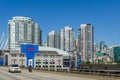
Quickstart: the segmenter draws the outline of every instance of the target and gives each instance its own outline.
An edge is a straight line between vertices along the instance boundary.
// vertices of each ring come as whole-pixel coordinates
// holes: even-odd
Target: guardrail
[[[104,70],[92,69],[72,69],[72,68],[68,70],[66,69],[60,69],[54,70],[50,70],[46,69],[48,70],[40,69],[36,69],[36,70],[49,71],[63,72],[71,73],[82,74],[87,74],[94,75],[107,76],[111,76],[120,77],[120,70],[106,70],[102,69]]]
[[[94,75],[107,76],[111,76],[120,77],[120,69],[118,70],[119,69],[115,70],[117,69],[112,69],[106,68],[108,69],[104,68],[100,69],[93,68],[95,69],[91,68],[85,69],[87,68],[78,69],[70,68],[69,70],[67,69],[60,69],[54,70],[56,69],[51,69],[47,70],[49,69],[38,68],[34,68],[34,70],[45,71],[51,71],[55,72],[53,71],[58,72],[62,72],[69,73],[82,74],[87,74]],[[25,69],[25,67],[20,67],[24,69]],[[5,67],[6,67],[6,66],[5,65]],[[26,69],[27,69],[28,68],[26,68]]]

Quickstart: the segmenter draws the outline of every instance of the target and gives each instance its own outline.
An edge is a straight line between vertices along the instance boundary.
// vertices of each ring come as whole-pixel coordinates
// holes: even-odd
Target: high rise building
[[[81,52],[82,48],[81,50],[82,43],[81,45],[81,29],[78,29],[78,49],[77,47],[78,52]]]
[[[107,46],[104,41],[101,41],[100,44],[100,52],[102,53],[106,53],[107,47]]]
[[[48,35],[48,46],[50,47],[59,48],[59,43],[60,45],[59,40],[59,33],[58,35],[56,31],[51,31]]]
[[[75,50],[78,50],[78,39],[75,39]]]
[[[23,43],[29,43],[41,45],[42,41],[41,36],[41,30],[38,25],[37,23],[33,22],[31,18],[28,17],[16,16],[17,17],[13,17],[12,20],[9,20],[8,25],[8,37],[9,35],[8,40],[8,47],[10,50],[15,49],[18,47],[21,47],[19,46]]]
[[[75,49],[75,45],[74,41],[75,43],[74,34],[73,28],[69,27],[70,26],[65,26],[65,28],[63,29],[61,29],[60,34],[60,42],[61,48],[60,46],[61,49],[69,52],[74,50]]]
[[[96,53],[100,50],[99,49],[98,43],[94,43],[94,53]]]
[[[98,43],[94,43],[94,63],[98,63],[98,58],[97,54],[100,54],[99,49]]]
[[[93,48],[94,44],[94,35],[93,26],[90,24],[81,24],[81,26],[79,34],[81,37],[79,38],[81,39],[77,41],[81,41],[77,43],[81,43],[78,45],[80,45],[81,53],[81,57],[83,62],[88,61],[93,62],[94,56],[94,46]]]
[[[60,49],[65,51],[65,30],[63,29],[61,29],[60,34]]]

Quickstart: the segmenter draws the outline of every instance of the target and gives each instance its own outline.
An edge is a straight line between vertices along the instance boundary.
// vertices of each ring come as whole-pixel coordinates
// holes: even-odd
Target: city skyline
[[[119,17],[120,11],[119,12],[120,4],[119,6],[120,1],[119,0],[113,1],[115,0],[91,0],[93,1],[87,0],[73,0],[69,1],[65,0],[66,1],[60,0],[56,1],[54,0],[50,1],[46,0],[42,0],[38,1],[30,0],[29,2],[26,0],[23,1],[19,0],[1,0],[0,3],[0,8],[1,12],[0,19],[0,37],[2,34],[2,32],[5,32],[6,36],[8,34],[7,30],[8,26],[7,27],[8,20],[15,16],[23,16],[32,18],[35,22],[37,22],[43,32],[42,38],[43,36],[43,42],[47,41],[47,34],[53,30],[55,30],[58,32],[63,28],[66,26],[70,26],[74,29],[75,33],[75,39],[78,38],[78,29],[79,29],[81,24],[85,24],[89,23],[93,25],[94,27],[94,42],[96,42],[105,41],[105,42],[108,46],[113,45],[118,45],[120,44],[119,29],[120,23],[119,25],[120,15]]]

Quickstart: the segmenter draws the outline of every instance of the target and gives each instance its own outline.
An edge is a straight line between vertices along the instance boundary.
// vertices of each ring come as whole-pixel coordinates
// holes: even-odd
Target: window
[[[37,55],[35,56],[42,57],[42,55],[40,54],[35,54]]]
[[[57,66],[55,67],[62,67],[59,65]]]
[[[63,59],[63,61],[68,62],[71,60],[69,59]]]
[[[54,66],[49,66],[52,67],[56,67]]]
[[[49,67],[47,65],[45,66],[42,67],[44,68]]]
[[[11,61],[17,61],[17,59],[11,59]]]
[[[36,64],[41,64],[41,62],[36,62]]]
[[[48,62],[43,62],[43,64],[48,64]]]
[[[38,66],[38,65],[35,66],[41,68],[41,65]]]
[[[12,54],[11,56],[13,57],[17,57],[17,54]]]
[[[56,55],[57,58],[61,58],[63,56],[61,55]]]
[[[47,58],[49,56],[47,55],[43,55],[44,58]]]
[[[18,56],[16,55],[15,53],[14,57]]]
[[[50,64],[55,64],[55,62],[50,62]]]
[[[54,55],[50,55],[50,58],[54,58],[55,56]]]
[[[55,60],[51,59],[53,60],[50,60],[50,64],[55,64]]]
[[[65,67],[69,67],[69,63],[70,59],[63,59],[63,66]]]
[[[69,62],[63,62],[63,66],[65,67],[69,67]]]
[[[24,57],[24,54],[20,54],[20,57]]]

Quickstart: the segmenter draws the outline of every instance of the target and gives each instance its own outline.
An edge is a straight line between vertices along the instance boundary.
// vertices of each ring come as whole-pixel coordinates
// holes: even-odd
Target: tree
[[[90,61],[87,60],[85,63],[86,64],[90,64]]]

